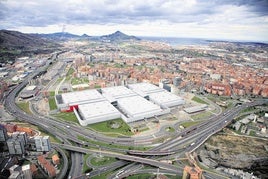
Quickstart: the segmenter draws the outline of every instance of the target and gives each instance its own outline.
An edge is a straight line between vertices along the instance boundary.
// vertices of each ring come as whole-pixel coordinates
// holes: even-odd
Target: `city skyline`
[[[211,39],[242,40],[268,42],[268,0],[253,1],[249,0],[245,1],[232,1],[226,0],[222,1],[212,0],[203,2],[198,0],[180,1],[163,1],[159,0],[149,1],[125,1],[119,0],[114,2],[109,0],[105,1],[64,1],[60,0],[54,1],[39,1],[27,0],[22,2],[14,0],[2,0],[0,3],[0,28],[5,29],[16,30],[27,33],[50,33],[63,31],[81,35],[85,33],[89,35],[101,35],[113,33],[114,31],[119,30],[129,35],[142,36],[173,37],[187,37]]]

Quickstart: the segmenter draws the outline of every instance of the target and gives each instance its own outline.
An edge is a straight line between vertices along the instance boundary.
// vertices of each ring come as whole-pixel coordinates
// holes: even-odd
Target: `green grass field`
[[[74,122],[75,123],[79,123],[74,113],[60,112],[62,113],[60,113],[53,115],[54,117],[62,119],[66,121]]]
[[[50,97],[54,97],[55,95],[55,91],[50,91],[49,94]]]
[[[167,127],[165,130],[168,132],[175,132],[175,129],[172,127]]]
[[[92,169],[91,168],[87,166],[86,162],[88,158],[91,154],[88,154],[84,155],[84,160],[83,171],[82,169],[83,173],[87,173],[91,171]]]
[[[67,73],[66,76],[68,76],[72,75],[75,71],[72,67],[71,67]]]
[[[95,166],[101,166],[109,164],[117,161],[115,158],[104,156],[100,157],[95,157],[91,159],[91,164]]]
[[[208,106],[208,103],[199,98],[195,96],[190,100],[196,101],[195,102],[203,104],[207,104]]]
[[[128,125],[121,119],[116,119],[114,120],[106,121],[89,125],[87,126],[99,132],[102,132],[107,134],[109,133],[114,134],[113,136],[117,134],[117,136],[123,135],[124,136],[129,136],[133,135],[133,131],[132,133]],[[112,126],[113,124],[116,124],[120,127],[116,128],[113,128]]]
[[[50,110],[54,110],[58,108],[57,107],[54,97],[50,97],[52,98],[49,98],[49,106]]]
[[[212,113],[205,111],[206,112],[202,112],[197,114],[191,115],[191,118],[194,120],[198,120],[210,117],[212,114]]]
[[[72,78],[71,83],[73,85],[81,84],[88,83],[89,83],[89,80],[86,78]]]
[[[190,122],[185,122],[181,124],[184,128],[187,128],[200,123],[200,121],[188,121]]]
[[[33,114],[32,113],[29,108],[29,102],[20,102],[16,104],[18,105],[17,106],[22,110],[29,114]]]

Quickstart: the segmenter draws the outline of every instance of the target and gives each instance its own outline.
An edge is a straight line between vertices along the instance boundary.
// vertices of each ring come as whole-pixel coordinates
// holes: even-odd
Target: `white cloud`
[[[238,1],[224,0],[220,1],[214,0],[209,0],[205,1],[199,0],[145,0],[141,1],[137,0],[91,0],[87,1],[81,0],[26,0],[22,1],[14,0],[8,0],[6,1],[0,1],[0,28],[5,29],[12,29],[19,30],[23,32],[31,32],[48,33],[61,31],[63,24],[66,24],[66,31],[79,34],[87,33],[89,35],[101,35],[111,33],[116,30],[120,30],[131,35],[148,36],[166,36],[189,37],[214,38],[256,40],[263,40],[268,41],[268,13],[268,1],[236,0]]]

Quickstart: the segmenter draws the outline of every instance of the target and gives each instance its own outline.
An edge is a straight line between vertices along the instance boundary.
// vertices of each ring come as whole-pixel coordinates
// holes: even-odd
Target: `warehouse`
[[[137,84],[132,84],[128,85],[128,88],[133,90],[134,92],[141,93],[141,92],[147,95],[152,93],[164,91],[164,89],[158,87],[152,84],[148,83],[135,83]]]
[[[105,98],[111,102],[116,101],[117,99],[133,96],[137,95],[136,93],[129,89],[124,86],[117,86],[115,87],[102,88],[101,90],[102,94]]]
[[[101,102],[97,102],[91,103],[78,105],[78,111],[81,118],[78,118],[81,125],[85,126],[89,124],[101,122],[109,120],[116,119],[121,117],[121,113],[112,105],[107,101],[99,101]]]
[[[181,105],[185,104],[185,101],[180,97],[169,92],[165,91],[160,91],[162,92],[158,92],[149,94],[149,99],[156,104],[157,104],[164,107],[172,107]]]
[[[62,95],[63,103],[71,105],[81,104],[85,103],[101,101],[101,100],[105,100],[103,96],[96,90],[87,90],[83,91],[80,91],[68,93],[63,93]]]
[[[203,105],[195,106],[182,109],[189,114],[190,114],[202,111],[206,110],[208,106],[205,104],[201,104]]]
[[[144,96],[148,95],[150,100],[151,101],[158,105],[159,105],[165,108],[168,107],[172,107],[181,105],[185,104],[185,102],[182,98],[167,91],[152,84],[148,83],[136,83],[138,84],[134,84],[128,85],[128,87],[139,94],[144,93],[143,97]]]
[[[164,114],[164,111],[158,105],[154,104],[151,102],[140,96],[133,96],[131,97],[130,97],[118,99],[118,106],[121,111],[122,111],[123,115],[123,117],[122,117],[127,123],[139,120],[156,116],[163,114]]]
[[[72,109],[74,108],[78,109],[78,105],[83,104],[92,103],[106,100],[97,90],[93,89],[94,90],[87,90],[74,92],[66,93],[61,94],[56,96],[56,100],[57,104],[60,109],[60,110],[69,112],[74,110]]]

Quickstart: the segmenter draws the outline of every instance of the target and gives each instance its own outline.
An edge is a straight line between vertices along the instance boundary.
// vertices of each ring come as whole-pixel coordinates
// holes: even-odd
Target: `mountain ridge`
[[[4,30],[0,30],[0,63],[8,61],[14,61],[15,59],[16,58],[21,56],[30,55],[34,53],[49,53],[56,49],[60,45],[55,42],[48,39],[45,39],[33,34],[30,34],[22,33],[18,31]]]
[[[139,38],[135,36],[131,36],[121,32],[122,31],[120,31],[113,32],[115,33],[105,35],[97,36],[91,36],[87,34],[79,35],[74,34],[67,32],[59,32],[44,34],[45,33],[40,34],[36,33],[31,35],[33,35],[47,39],[51,39],[56,40],[54,39],[60,40],[77,39],[89,39],[94,40],[111,41],[117,41],[134,40],[140,40]]]
[[[121,32],[122,31],[117,31],[111,34],[100,36],[101,39],[106,40],[116,41],[117,40],[140,40],[139,38],[135,36],[131,36],[127,35],[126,34]]]

